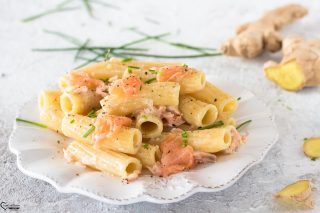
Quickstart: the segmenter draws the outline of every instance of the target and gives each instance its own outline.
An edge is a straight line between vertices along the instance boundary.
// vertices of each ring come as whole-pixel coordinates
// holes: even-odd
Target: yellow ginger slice
[[[277,193],[275,196],[278,200],[282,201],[283,204],[293,207],[302,208],[313,208],[314,206],[314,197],[312,193],[312,190],[313,186],[310,180],[300,180],[287,186]]]
[[[320,138],[309,138],[304,141],[303,150],[306,156],[310,157],[313,160],[320,157]]]
[[[296,60],[291,60],[287,62],[286,63],[277,65],[271,64],[266,64],[266,68],[264,69],[265,75],[268,79],[274,82],[280,86],[282,88],[286,90],[292,91],[296,91],[302,89],[306,81],[304,74],[301,68],[297,62]]]

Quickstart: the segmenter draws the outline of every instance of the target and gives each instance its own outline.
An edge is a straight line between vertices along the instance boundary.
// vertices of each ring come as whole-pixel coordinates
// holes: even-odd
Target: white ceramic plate
[[[130,184],[122,183],[119,178],[88,169],[82,168],[73,164],[68,164],[63,158],[63,149],[68,142],[68,139],[50,130],[37,127],[22,123],[15,124],[9,143],[10,150],[17,155],[17,160],[18,168],[25,174],[48,182],[54,186],[58,191],[65,193],[77,193],[102,201],[112,204],[122,205],[144,201],[156,203],[168,203],[180,201],[188,197],[197,192],[213,192],[222,190],[230,186],[238,180],[249,168],[263,160],[268,151],[277,140],[278,136],[271,112],[252,93],[232,83],[213,80],[212,82],[236,97],[241,97],[238,109],[234,116],[239,123],[251,118],[253,122],[241,131],[248,133],[248,140],[246,144],[242,146],[238,152],[232,155],[224,156],[219,158],[217,163],[213,164],[201,165],[192,170],[174,175],[165,178],[153,177],[145,175]],[[18,117],[35,121],[39,121],[39,117],[36,98],[26,104],[22,107]]]

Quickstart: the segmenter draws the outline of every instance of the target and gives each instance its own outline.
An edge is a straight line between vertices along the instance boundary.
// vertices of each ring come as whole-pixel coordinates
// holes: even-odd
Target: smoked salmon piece
[[[105,92],[107,89],[107,85],[101,80],[90,77],[87,73],[75,72],[71,73],[70,73],[67,78],[67,81],[69,81],[69,84],[75,87],[75,92],[86,92],[90,89],[91,90],[95,90],[97,94],[101,95],[103,97],[107,95],[107,93]]]
[[[102,114],[99,114],[94,124],[95,128],[95,130],[93,134],[93,140],[97,143],[102,140],[115,134],[124,126],[129,127],[132,125],[132,121],[130,118],[121,116],[109,115],[101,113]]]
[[[159,82],[172,81],[178,82],[189,74],[192,69],[187,67],[188,66],[181,66],[173,65],[171,66],[166,66],[162,67],[159,69],[159,73],[157,75],[157,79]]]
[[[194,166],[195,162],[194,163],[193,148],[189,145],[184,147],[182,139],[181,134],[174,133],[170,133],[161,143],[160,148],[162,154],[160,162],[158,162],[150,169],[152,173],[158,176],[167,176],[185,170],[190,169]]]
[[[140,90],[143,84],[139,77],[136,75],[133,74],[123,79],[116,80],[116,81],[112,83],[109,89],[110,94],[113,94],[118,93],[130,96],[130,95],[137,94]]]

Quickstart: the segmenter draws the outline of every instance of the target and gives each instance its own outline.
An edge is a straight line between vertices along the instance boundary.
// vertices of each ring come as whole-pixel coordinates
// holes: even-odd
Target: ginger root
[[[306,156],[310,157],[312,160],[316,159],[320,157],[320,138],[309,138],[304,141],[303,150]]]
[[[310,180],[300,180],[287,186],[277,193],[275,196],[282,203],[289,206],[305,208],[313,208],[314,206],[314,197],[312,193],[313,185]]]
[[[279,30],[286,25],[295,21],[301,18],[307,14],[307,9],[300,5],[294,4],[288,4],[290,5],[283,6],[267,12],[259,19],[255,21],[243,24],[236,29],[237,36],[229,40],[222,45],[221,49],[222,53],[232,56],[240,56],[246,58],[253,58],[259,55],[265,50],[272,52],[280,51],[282,39]]]
[[[283,42],[283,58],[280,64],[278,64],[272,61],[266,62],[264,66],[264,72],[267,78],[277,84],[284,89],[290,91],[298,91],[304,87],[311,86],[315,86],[320,84],[320,40],[305,40],[301,37],[297,36],[290,36],[285,38]]]

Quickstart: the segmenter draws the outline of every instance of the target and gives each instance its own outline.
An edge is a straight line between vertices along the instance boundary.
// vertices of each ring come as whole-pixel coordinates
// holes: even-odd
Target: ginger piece
[[[296,91],[300,90],[305,87],[311,86],[315,86],[320,84],[320,40],[306,40],[301,37],[297,36],[290,36],[285,38],[283,42],[283,58],[279,65],[275,62],[271,61],[266,62],[264,66],[264,72],[266,77],[277,84],[282,88],[289,91]]]
[[[246,58],[253,58],[261,54],[265,50],[271,52],[275,52],[281,49],[282,38],[279,30],[285,26],[301,18],[307,14],[307,9],[300,5],[296,4],[291,4],[268,11],[261,18],[255,21],[243,24],[236,29],[236,36],[230,39],[222,45],[221,50],[225,55],[236,56],[240,56]]]
[[[313,208],[315,203],[313,193],[312,195],[313,184],[308,180],[300,180],[287,186],[277,193],[275,196],[281,203],[291,207],[308,208]]]
[[[305,139],[303,147],[303,150],[306,156],[310,157],[313,161],[314,160],[320,157],[320,138],[308,138],[310,139]]]

